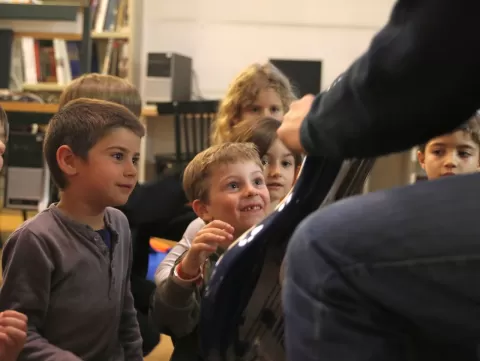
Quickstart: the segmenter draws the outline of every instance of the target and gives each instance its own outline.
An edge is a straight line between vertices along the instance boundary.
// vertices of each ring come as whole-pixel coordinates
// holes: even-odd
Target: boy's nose
[[[124,174],[127,176],[132,177],[136,176],[138,171],[136,166],[133,162],[129,162],[125,167]]]
[[[248,197],[250,197],[258,195],[258,191],[256,187],[255,188],[253,184],[250,184],[245,187],[245,192],[244,194]]]
[[[453,152],[448,154],[447,153],[445,166],[449,168],[454,168],[457,166],[458,162],[458,156]]]
[[[279,166],[274,164],[275,165],[271,165],[268,169],[268,173],[269,177],[276,177],[280,176],[280,168]]]

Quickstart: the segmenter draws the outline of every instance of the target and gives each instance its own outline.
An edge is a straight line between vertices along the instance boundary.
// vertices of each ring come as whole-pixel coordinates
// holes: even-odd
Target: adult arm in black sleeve
[[[317,96],[301,128],[301,143],[308,154],[321,155],[338,158],[371,157],[404,150],[438,135],[451,131],[467,120],[480,106],[480,37],[478,33],[478,15],[480,11],[480,2],[476,0],[398,0],[388,22],[374,38],[368,50],[342,75],[338,78],[327,92]]]

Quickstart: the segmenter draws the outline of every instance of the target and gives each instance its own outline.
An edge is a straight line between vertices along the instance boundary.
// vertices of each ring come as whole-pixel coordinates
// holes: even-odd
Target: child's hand
[[[7,310],[7,311],[0,313],[0,360],[5,361],[15,361],[23,347],[26,339],[27,323],[27,316],[15,311]]]
[[[201,267],[210,254],[215,252],[218,246],[221,246],[225,248],[229,246],[233,240],[233,234],[234,230],[232,226],[227,223],[218,220],[214,220],[200,230],[195,237],[189,250],[182,261],[182,271],[186,274],[195,277],[199,272]]]

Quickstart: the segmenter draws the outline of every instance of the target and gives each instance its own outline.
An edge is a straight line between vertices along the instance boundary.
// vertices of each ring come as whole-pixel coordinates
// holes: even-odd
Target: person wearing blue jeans
[[[347,199],[317,211],[302,222],[294,232],[287,251],[283,298],[285,313],[286,348],[289,361],[387,361],[420,360],[463,361],[478,360],[480,356],[480,290],[478,283],[480,268],[480,229],[478,222],[480,207],[477,197],[480,191],[480,174],[449,177]],[[480,107],[480,41],[477,27],[480,2],[475,0],[398,0],[387,23],[372,41],[368,50],[322,94],[306,97],[293,103],[278,132],[281,140],[292,150],[339,159],[375,157],[406,149],[456,129]]]

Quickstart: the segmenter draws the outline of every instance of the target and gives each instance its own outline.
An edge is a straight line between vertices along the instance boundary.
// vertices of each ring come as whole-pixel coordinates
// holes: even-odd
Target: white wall
[[[151,52],[160,52],[173,51],[192,56],[202,95],[207,98],[221,98],[227,86],[234,76],[250,63],[265,61],[269,58],[278,58],[323,60],[323,70],[322,87],[326,87],[359,55],[367,48],[372,37],[387,20],[394,0],[246,0],[240,1],[222,0],[144,0],[143,13],[143,33],[141,65],[144,73],[146,53]]]
[[[223,0],[143,0],[140,61],[140,73],[145,74],[147,52],[178,52],[192,57],[202,96],[213,100],[222,98],[228,85],[234,76],[250,63],[265,61],[269,58],[323,60],[322,88],[326,88],[343,71],[367,48],[373,36],[388,19],[395,0],[245,0],[241,1]],[[409,168],[405,162],[405,154],[381,159],[372,172],[369,189],[374,190],[404,184],[409,175]],[[149,120],[146,158],[147,166],[152,164],[154,153],[173,152],[173,132],[171,118]],[[140,81],[140,90],[144,86]]]

